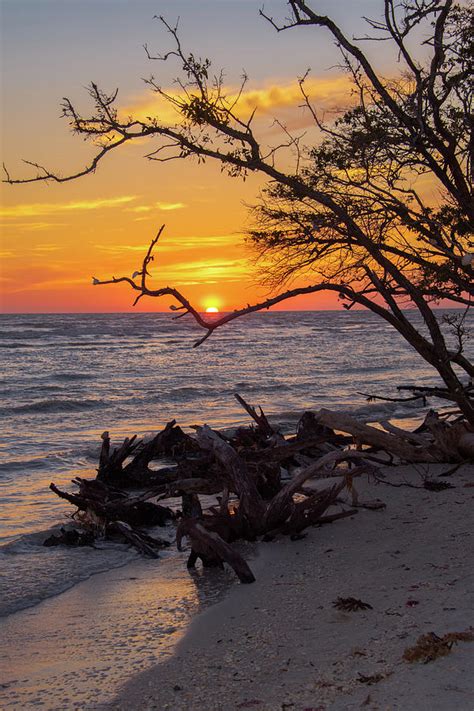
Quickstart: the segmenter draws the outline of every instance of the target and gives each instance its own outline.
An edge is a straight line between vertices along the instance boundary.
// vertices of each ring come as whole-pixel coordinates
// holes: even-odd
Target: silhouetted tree
[[[302,139],[282,127],[285,138],[280,145],[265,150],[255,127],[255,111],[246,117],[239,103],[246,77],[237,96],[227,93],[222,74],[213,75],[210,61],[184,52],[177,29],[160,17],[174,41],[174,49],[159,57],[146,50],[150,60],[177,61],[183,72],[176,93],[166,92],[153,76],[146,83],[175,108],[178,118],[173,126],[154,115],[144,120],[132,117],[122,118],[115,104],[117,92],[109,95],[92,83],[89,90],[96,109],[89,117],[81,116],[67,98],[62,109],[73,131],[100,144],[94,160],[82,170],[63,177],[33,163],[38,174],[26,180],[7,178],[10,183],[49,180],[63,182],[94,172],[102,158],[126,143],[149,137],[160,142],[147,156],[152,161],[193,158],[218,160],[229,175],[243,177],[249,172],[259,172],[270,180],[254,210],[255,226],[248,237],[262,259],[262,278],[277,292],[275,297],[209,321],[176,288],[150,288],[147,271],[157,239],[153,240],[139,274],[94,283],[127,282],[141,296],[175,296],[182,314],[191,314],[206,331],[201,343],[217,328],[246,313],[260,310],[299,294],[336,291],[347,309],[360,304],[390,323],[439,374],[445,385],[432,392],[455,402],[468,420],[474,424],[473,365],[463,353],[464,317],[471,304],[473,292],[472,239],[473,206],[471,185],[473,137],[472,112],[473,4],[457,4],[451,0],[381,0],[382,20],[367,20],[372,37],[349,38],[330,17],[317,14],[317,2],[288,1],[289,18],[281,23],[259,11],[279,32],[304,26],[329,31],[341,52],[343,66],[352,81],[351,107],[329,123],[321,118],[307,93],[307,75],[299,80],[302,98],[321,137],[317,146],[302,146]],[[400,65],[397,77],[383,78],[362,48],[364,41],[385,41],[397,49]],[[449,319],[457,344],[450,346],[431,306],[444,297],[466,308],[463,315]],[[422,317],[423,329],[415,326],[404,308],[415,308]],[[303,275],[311,282],[307,287],[287,288],[292,278]],[[291,169],[284,167],[289,149],[296,158]],[[470,379],[466,386],[458,372],[464,371]],[[435,190],[439,197],[435,205],[430,199]]]

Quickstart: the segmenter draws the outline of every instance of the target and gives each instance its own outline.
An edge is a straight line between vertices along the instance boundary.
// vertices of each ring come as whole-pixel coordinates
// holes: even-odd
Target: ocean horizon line
[[[165,314],[173,315],[173,310],[151,311],[135,311],[132,310],[128,311],[10,311],[0,312],[0,317],[5,316],[19,316],[74,315],[93,315],[97,316],[102,315],[142,315]],[[289,313],[348,313],[348,309],[341,308],[315,309],[280,309],[276,310],[268,309],[264,309],[246,314],[242,314],[242,316],[247,315],[259,314],[263,315]],[[457,306],[439,306],[430,308],[435,311],[456,310],[465,310],[461,307]],[[238,309],[221,310],[218,313],[224,315],[240,310]],[[365,307],[355,307],[349,311],[370,311]],[[403,308],[402,311],[417,311],[417,308]],[[205,310],[197,313],[206,314]],[[217,313],[206,315],[216,316]]]

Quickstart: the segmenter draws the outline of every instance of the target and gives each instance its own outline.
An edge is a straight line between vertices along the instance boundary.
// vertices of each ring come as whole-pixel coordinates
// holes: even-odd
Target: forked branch
[[[268,309],[281,302],[297,296],[325,291],[332,291],[337,293],[341,299],[348,301],[351,305],[355,303],[364,306],[386,319],[395,320],[384,308],[372,301],[366,293],[360,292],[347,285],[326,281],[316,284],[287,290],[274,297],[265,300],[228,313],[217,319],[209,319],[180,292],[176,288],[167,286],[156,289],[150,288],[147,279],[150,275],[148,268],[150,264],[154,259],[153,251],[165,227],[163,224],[149,246],[142,263],[141,269],[133,273],[132,277],[124,276],[103,280],[92,277],[93,286],[123,283],[128,283],[132,289],[139,292],[133,303],[134,307],[143,296],[159,298],[165,296],[172,296],[180,305],[171,304],[170,310],[183,312],[173,318],[178,319],[188,315],[192,316],[198,325],[207,332],[194,343],[192,347],[197,347],[210,337],[216,329],[236,319],[248,314]]]

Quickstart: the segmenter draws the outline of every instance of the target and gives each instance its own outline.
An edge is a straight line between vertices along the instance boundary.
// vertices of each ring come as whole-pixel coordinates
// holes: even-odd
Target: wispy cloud
[[[160,280],[173,281],[176,283],[185,283],[190,281],[189,277],[192,275],[193,280],[199,283],[208,282],[209,280],[224,281],[238,281],[244,276],[248,274],[249,266],[246,259],[225,260],[219,259],[205,259],[189,262],[185,262],[167,266],[157,270],[154,275]]]
[[[210,248],[220,248],[241,245],[243,240],[243,235],[239,233],[234,234],[197,236],[195,235],[164,238],[158,245],[156,249],[157,253],[172,252]],[[129,252],[140,252],[145,254],[149,246],[149,244],[95,244],[95,248],[108,254],[119,254]]]
[[[155,205],[159,210],[164,211],[172,211],[182,209],[186,207],[187,206],[183,203],[179,202],[174,203],[158,202]]]
[[[256,108],[261,112],[268,114],[276,108],[293,107],[300,107],[304,101],[298,82],[284,85],[274,84],[269,86],[247,91],[242,96],[240,106],[245,107],[250,111]],[[345,74],[330,78],[326,77],[308,77],[304,85],[305,91],[315,105],[322,109],[332,109],[340,106],[342,101],[347,98],[347,93],[349,86],[349,79]]]
[[[105,208],[111,208],[130,203],[137,199],[137,196],[118,196],[120,197],[62,203],[42,203],[20,204],[9,207],[0,208],[0,217],[7,218],[14,218],[35,217],[47,215],[61,214],[71,212],[97,210]]]
[[[249,264],[246,259],[211,259],[213,258],[179,262],[172,264],[157,264],[151,273],[151,278],[157,283],[171,283],[177,286],[204,284],[211,284],[221,282],[237,282],[249,275]]]
[[[168,240],[169,244],[162,245],[174,249],[191,249],[213,247],[224,247],[240,245],[245,237],[240,233],[235,233],[233,234],[215,235],[195,236],[195,235],[172,238]]]
[[[11,293],[20,293],[33,291],[52,290],[77,287],[78,285],[85,286],[90,284],[90,279],[82,278],[71,278],[57,277],[59,278],[37,281],[33,281],[12,290]]]
[[[48,243],[33,245],[28,245],[21,242],[14,250],[12,249],[0,251],[0,259],[12,258],[13,259],[23,261],[30,259],[28,258],[37,259],[43,257],[48,257],[53,253],[58,251],[65,246],[52,243]]]
[[[129,252],[141,252],[145,255],[150,243],[147,244],[131,245],[103,244],[98,244],[92,245],[97,249],[105,253],[110,254],[119,254]]]
[[[157,210],[162,211],[172,211],[182,209],[186,207],[185,203],[179,202],[172,203],[162,202],[157,202],[151,205],[140,205],[129,208],[127,211],[137,213],[145,213],[152,212]]]
[[[49,253],[57,251],[61,248],[60,245],[58,245],[54,243],[46,243],[44,244],[39,244],[31,248],[32,251],[42,253]]]
[[[7,229],[8,227],[12,228],[14,225],[15,231],[42,231],[60,227],[66,227],[69,225],[67,223],[51,222],[8,222],[0,224],[0,229]]]
[[[255,108],[258,116],[263,116],[274,113],[277,109],[299,108],[303,103],[303,97],[298,82],[285,80],[275,81],[260,87],[246,88],[242,93],[239,99],[236,110],[241,117],[248,117]],[[308,77],[305,81],[304,88],[312,103],[320,111],[337,110],[348,102],[350,86],[350,78],[342,73],[335,76],[328,76]],[[131,115],[138,119],[146,120],[150,117],[156,117],[164,123],[175,123],[179,118],[177,112],[167,101],[157,94],[149,94],[134,101],[124,108],[124,114]],[[230,105],[238,98],[235,88],[227,87],[222,91],[227,95]],[[177,98],[185,98],[171,88],[168,93]]]

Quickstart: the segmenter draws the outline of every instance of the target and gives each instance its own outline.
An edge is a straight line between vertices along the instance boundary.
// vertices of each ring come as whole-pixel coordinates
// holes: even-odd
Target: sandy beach
[[[125,680],[169,657],[188,627],[192,618],[201,610],[222,598],[235,580],[232,571],[221,572],[214,581],[202,576],[191,577],[186,573],[184,553],[182,558],[177,556],[157,561],[143,558],[119,568],[94,575],[63,593],[5,618],[0,622],[0,709],[22,710],[39,708],[57,711],[91,709],[110,700]]]
[[[420,635],[433,632],[439,635],[467,630],[473,623],[472,514],[474,467],[468,464],[447,479],[455,488],[437,492],[358,480],[360,502],[378,499],[386,504],[385,510],[361,510],[355,517],[308,531],[306,538],[296,541],[282,540],[260,545],[260,556],[252,565],[258,581],[251,585],[235,585],[226,599],[197,617],[169,660],[132,679],[108,709],[116,711],[161,709],[207,711],[254,708],[264,711],[342,710],[351,708],[421,710],[473,709],[474,682],[474,643],[456,643],[449,654],[429,663],[408,663],[401,658],[405,649],[414,645]],[[385,470],[386,482],[421,485],[423,476],[435,477],[449,466],[395,467]],[[372,609],[341,611],[332,605],[338,597],[353,597],[371,605]]]
[[[192,576],[185,569],[186,553],[156,562],[145,559],[92,577],[64,593],[6,618],[2,626],[0,708],[25,711],[39,707],[52,711],[75,709],[119,711],[162,709],[217,711],[255,707],[264,711],[353,708],[448,711],[473,709],[474,643],[455,644],[450,654],[427,664],[407,664],[401,656],[422,634],[466,631],[473,624],[472,521],[474,466],[468,464],[449,477],[437,479],[455,487],[439,492],[367,481],[366,476],[355,481],[361,503],[377,500],[387,504],[384,510],[361,509],[353,517],[307,531],[301,541],[281,538],[270,543],[247,544],[241,549],[258,579],[252,585],[239,585],[232,571],[197,570]],[[386,468],[385,482],[421,486],[426,475],[433,479],[449,465]],[[355,597],[373,608],[343,612],[332,605],[338,597]]]

